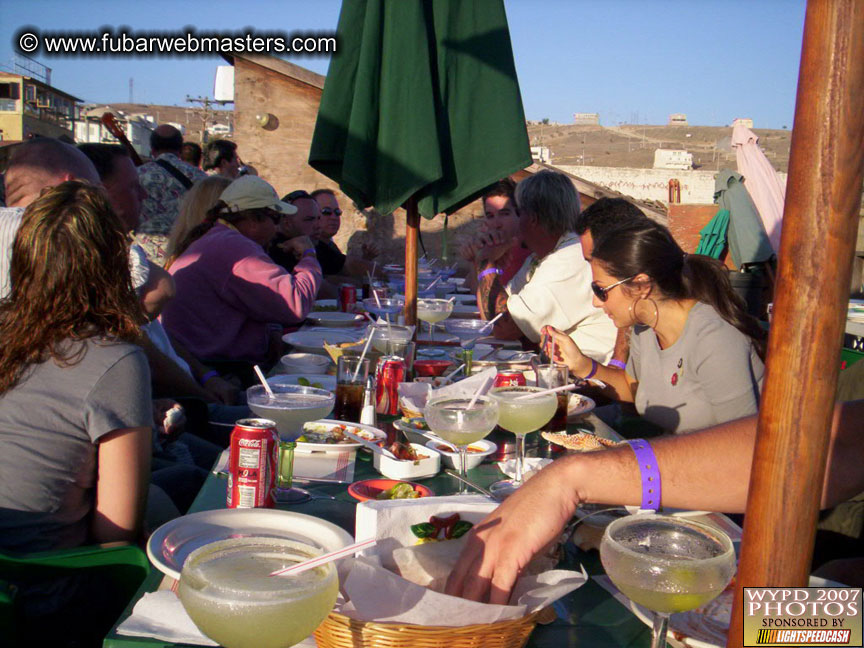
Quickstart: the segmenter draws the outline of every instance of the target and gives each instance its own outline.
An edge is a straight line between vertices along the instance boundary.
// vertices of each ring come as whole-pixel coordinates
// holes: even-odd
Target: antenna
[[[134,80],[131,76],[129,79],[129,95],[128,100],[130,104],[134,103]]]

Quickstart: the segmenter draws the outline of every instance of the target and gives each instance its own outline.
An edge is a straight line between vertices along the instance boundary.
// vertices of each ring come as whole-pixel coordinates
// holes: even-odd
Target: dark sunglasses
[[[265,215],[271,219],[275,225],[279,225],[283,217],[283,214],[274,210],[266,209]]]
[[[337,216],[341,216],[343,212],[340,208],[333,209],[327,208],[321,208],[321,214],[325,216],[335,215]]]
[[[602,302],[607,302],[609,291],[615,287],[630,281],[637,275],[632,276],[621,280],[606,287],[602,287],[595,281],[590,282],[591,288],[595,296]]]

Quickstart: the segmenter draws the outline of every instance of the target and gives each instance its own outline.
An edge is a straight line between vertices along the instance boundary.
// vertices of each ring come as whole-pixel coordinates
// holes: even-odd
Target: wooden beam
[[[739,570],[727,648],[743,646],[743,587],[807,586],[839,368],[839,354],[844,328],[864,169],[864,3],[859,0],[810,0],[807,6],[776,289],[767,364]]]
[[[414,327],[417,323],[417,314],[418,243],[420,223],[420,217],[416,198],[412,196],[405,204],[406,214],[405,259],[405,295],[404,316],[406,325]]]

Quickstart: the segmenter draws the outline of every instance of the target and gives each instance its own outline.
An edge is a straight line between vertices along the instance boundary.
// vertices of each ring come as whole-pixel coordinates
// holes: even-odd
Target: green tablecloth
[[[556,602],[554,606],[557,618],[553,623],[536,627],[527,645],[532,648],[590,647],[606,648],[650,645],[649,629],[591,579],[584,586]],[[305,487],[315,494],[332,496],[336,499],[317,498],[299,505],[278,507],[297,512],[321,517],[341,526],[353,535],[356,501],[347,494],[345,484],[316,484]],[[189,511],[192,512],[224,508],[227,480],[211,474]],[[577,569],[581,563],[589,573],[602,573],[597,552],[583,552],[568,543],[561,567]],[[104,641],[103,648],[170,647],[179,645],[158,640],[118,635],[115,627]],[[483,487],[503,477],[496,465],[486,463],[468,472],[469,478]],[[442,473],[422,482],[440,496],[458,491],[458,481]],[[118,623],[131,613],[132,607],[145,593],[155,591],[164,577],[154,569]],[[380,476],[373,468],[368,455],[361,453],[355,469],[355,481]],[[594,415],[587,417],[584,427],[591,428],[602,436],[613,438],[616,434]]]

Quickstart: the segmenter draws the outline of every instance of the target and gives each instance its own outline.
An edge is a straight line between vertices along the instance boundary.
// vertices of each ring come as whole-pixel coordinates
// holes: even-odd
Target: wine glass
[[[247,388],[247,404],[254,413],[261,417],[274,421],[280,436],[280,455],[276,494],[276,499],[282,503],[294,504],[304,502],[311,498],[311,493],[292,486],[294,450],[296,446],[296,440],[301,434],[305,423],[326,417],[332,411],[335,401],[334,393],[326,390],[296,385],[270,383],[272,398],[262,385],[255,385]]]
[[[551,420],[559,404],[556,393],[545,393],[531,397],[526,396],[547,390],[538,387],[520,386],[503,386],[491,390],[488,394],[499,402],[499,426],[515,434],[517,438],[516,474],[514,479],[502,480],[491,485],[490,489],[497,497],[506,498],[522,485],[525,453],[525,438],[527,434],[538,430]]]
[[[569,371],[567,366],[562,364],[541,364],[535,366],[536,382],[537,386],[546,389],[561,387],[569,383]],[[558,433],[566,431],[568,405],[571,394],[567,391],[557,392],[557,406],[556,411],[551,420],[543,426],[543,431]]]
[[[460,453],[460,473],[463,478],[467,478],[467,450],[469,445],[484,438],[494,429],[499,417],[499,406],[496,400],[487,396],[480,396],[472,403],[470,398],[450,397],[441,397],[427,402],[424,411],[424,418],[431,431],[457,447]],[[466,484],[460,481],[459,494],[467,494]]]
[[[226,648],[242,648],[249,645],[258,648],[282,648],[299,643],[318,627],[332,609],[338,594],[338,576],[333,563],[327,563],[292,576],[268,576],[272,572],[322,554],[320,549],[307,544],[282,538],[252,536],[229,539],[208,544],[192,552],[184,562],[178,588],[178,597],[192,620],[204,634]]]
[[[444,320],[448,318],[452,312],[453,308],[453,299],[421,299],[417,301],[417,318],[429,324],[430,338],[430,342],[434,340],[434,324]]]
[[[665,648],[669,614],[698,608],[717,597],[728,585],[736,569],[735,552],[730,538],[720,530],[701,523],[676,517],[647,514],[639,514],[616,520],[607,526],[600,547],[601,562],[607,574],[618,589],[633,601],[655,612],[651,648]]]

